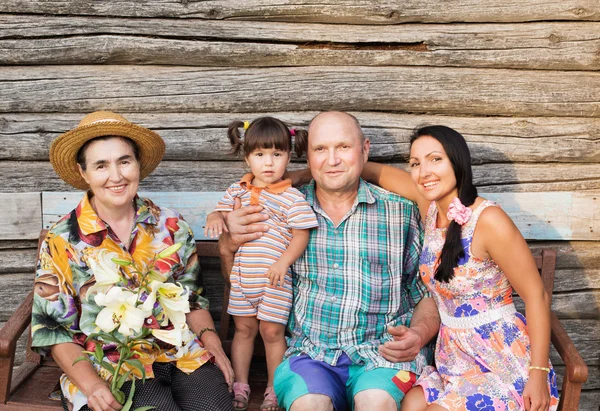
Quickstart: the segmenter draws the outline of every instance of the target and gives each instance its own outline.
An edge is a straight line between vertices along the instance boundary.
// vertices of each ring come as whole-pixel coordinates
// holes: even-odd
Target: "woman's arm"
[[[417,203],[421,215],[422,221],[425,221],[430,202],[423,197],[418,191],[412,180],[410,173],[395,167],[369,161],[365,165],[361,177],[365,180]]]
[[[107,411],[120,410],[123,406],[112,396],[108,383],[99,376],[96,371],[88,361],[80,361],[75,364],[73,364],[78,357],[85,356],[83,347],[73,343],[62,343],[51,346],[52,357],[69,378],[82,392],[88,399],[88,404],[91,409]]]
[[[479,236],[485,250],[504,272],[514,289],[524,301],[526,309],[527,328],[531,344],[531,366],[548,367],[550,339],[550,305],[549,298],[545,290],[534,259],[525,240],[508,215],[498,207],[490,207],[482,213],[474,234],[474,241]],[[547,409],[549,402],[549,395],[547,385],[547,372],[540,370],[534,369],[529,371],[530,378],[524,392],[525,403],[531,402],[531,408]]]
[[[200,337],[201,341],[205,348],[211,352],[214,356],[216,365],[220,368],[231,391],[233,386],[234,374],[231,364],[222,347],[221,341],[215,329],[215,325],[209,312],[205,309],[195,309],[186,314],[186,321],[191,331],[197,334],[204,330]]]

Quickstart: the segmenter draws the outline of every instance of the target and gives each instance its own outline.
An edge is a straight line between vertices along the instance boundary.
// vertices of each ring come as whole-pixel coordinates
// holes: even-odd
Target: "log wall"
[[[0,196],[4,217],[0,225],[0,323],[5,321],[31,287],[37,233],[41,227],[41,191],[70,191],[55,175],[48,161],[48,147],[53,138],[76,125],[86,112],[108,108],[160,133],[168,143],[164,162],[140,187],[146,191],[221,191],[245,171],[243,163],[227,156],[226,126],[233,119],[250,120],[264,114],[274,115],[294,126],[305,127],[317,111],[335,109],[354,112],[372,143],[371,159],[402,166],[407,158],[409,133],[416,125],[438,123],[453,127],[464,133],[472,150],[475,182],[486,193],[564,192],[584,195],[588,202],[600,193],[600,6],[599,0],[453,0],[359,1],[253,0],[243,1],[123,0],[2,0],[0,6]],[[597,232],[598,213],[592,210],[589,234],[566,241],[532,241],[532,248],[550,245],[559,249],[554,305],[591,370],[582,398],[581,409],[598,411],[600,401],[600,253]],[[208,284],[219,279],[209,268]],[[302,160],[295,159],[292,167],[301,167]]]

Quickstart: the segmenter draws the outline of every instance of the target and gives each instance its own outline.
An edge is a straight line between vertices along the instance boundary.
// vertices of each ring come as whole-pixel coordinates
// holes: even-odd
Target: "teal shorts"
[[[405,394],[392,380],[399,370],[387,368],[378,368],[367,371],[366,366],[353,364],[346,354],[342,354],[336,365],[332,366],[325,362],[311,359],[308,355],[293,356],[281,363],[275,372],[274,387],[278,399],[279,405],[289,409],[294,401],[300,397],[309,394],[316,394],[327,395],[331,400],[335,410],[339,411],[354,407],[353,396],[362,391],[372,389],[385,390],[396,402],[397,406],[400,410],[400,403]]]

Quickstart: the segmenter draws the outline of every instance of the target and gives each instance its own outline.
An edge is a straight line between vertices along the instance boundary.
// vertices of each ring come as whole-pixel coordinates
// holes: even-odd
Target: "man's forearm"
[[[423,346],[430,342],[438,333],[440,325],[440,319],[437,306],[433,298],[429,297],[421,300],[415,308],[412,319],[410,324],[410,328],[417,332],[421,338]]]
[[[223,232],[219,239],[219,249],[221,264],[221,272],[224,279],[229,283],[229,278],[231,271],[233,267],[235,251],[236,250],[232,250],[234,246],[229,235]]]

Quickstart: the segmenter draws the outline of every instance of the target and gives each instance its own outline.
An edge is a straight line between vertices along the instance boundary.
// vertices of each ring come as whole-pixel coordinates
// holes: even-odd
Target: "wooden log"
[[[394,67],[304,67],[251,69],[144,66],[38,66],[34,67],[0,67],[0,88],[6,92],[0,97],[0,112],[79,112],[110,108],[115,111],[160,112],[192,111],[197,112],[240,112],[314,109],[319,110],[333,109],[342,110],[420,112],[440,114],[515,116],[559,116],[596,117],[600,111],[600,72],[571,72],[481,69]]]
[[[29,272],[33,274],[35,270],[37,257],[36,249],[4,249],[0,251],[0,260],[3,264],[0,264],[0,274],[20,272]]]
[[[0,193],[0,203],[3,206],[2,211],[5,217],[0,220],[0,230],[3,239],[15,239],[17,240],[31,238],[37,230],[38,234],[41,221],[41,202],[39,193],[22,193],[20,189],[18,193]]]
[[[600,20],[600,5],[594,0],[564,0],[559,2],[547,0],[530,0],[524,2],[516,0],[492,0],[485,3],[477,3],[467,0],[457,0],[452,2],[452,7],[442,0],[372,1],[358,2],[351,0],[330,0],[317,3],[307,0],[286,0],[275,2],[264,0],[247,0],[243,2],[219,1],[172,1],[142,0],[133,2],[125,0],[102,1],[82,0],[75,2],[67,2],[60,0],[4,0],[0,5],[0,13],[11,13],[106,16],[127,17],[169,17],[229,20],[264,20],[298,22],[310,22],[344,24],[395,24],[409,22],[515,22],[549,20]]]
[[[550,158],[554,162],[600,162],[600,118],[554,117],[495,118],[483,117],[460,117],[382,113],[352,112],[360,121],[365,134],[371,141],[370,159],[374,161],[402,161],[408,158],[410,134],[415,127],[425,124],[444,124],[459,130],[465,137],[470,147],[473,164],[496,162],[546,162]],[[227,154],[230,147],[225,133],[229,123],[236,119],[251,120],[263,115],[271,115],[281,119],[291,126],[305,128],[317,112],[276,112],[272,113],[247,113],[241,114],[197,113],[124,113],[125,117],[131,121],[156,131],[166,140],[167,149],[164,160],[234,160]],[[0,114],[0,137],[4,143],[0,153],[0,160],[47,160],[50,142],[60,134],[76,126],[85,114],[52,113],[18,114]]]
[[[587,391],[582,391],[579,404],[578,411],[598,411],[600,402],[600,390],[585,390]]]
[[[580,240],[600,240],[600,219],[595,215],[600,214],[600,208],[597,194],[566,193],[522,193],[482,194],[486,197],[500,204],[513,220],[526,239],[559,240],[575,239]],[[206,217],[212,210],[222,196],[222,192],[140,192],[141,196],[150,198],[159,205],[176,209],[185,216],[195,234],[197,240],[205,240],[203,232]],[[43,208],[43,226],[47,229],[74,209],[81,199],[82,194],[78,192],[43,192],[42,196]]]
[[[597,70],[600,66],[598,55],[600,25],[596,23],[556,23],[451,25],[441,24],[398,26],[359,26],[227,21],[207,21],[200,24],[193,20],[88,18],[80,17],[14,16],[0,16],[0,64],[8,65],[83,64],[143,64],[201,66],[270,67],[293,66],[438,66],[508,68],[554,70]]]
[[[595,164],[556,164],[551,167],[546,164],[535,165],[521,164],[488,164],[473,167],[475,182],[482,192],[496,193],[503,192],[579,191],[600,189],[600,168]],[[163,161],[154,172],[141,183],[140,189],[144,191],[165,191],[165,187],[172,191],[224,191],[230,184],[243,176],[248,170],[239,162],[197,162]],[[4,183],[3,190],[6,194],[26,191],[75,191],[57,177],[49,162],[28,162],[2,161],[0,165],[0,178]],[[305,166],[301,164],[291,164],[289,169],[296,169]]]
[[[552,308],[560,319],[581,319],[598,320],[600,317],[600,291],[592,290],[578,290],[580,291],[553,293],[552,299]],[[520,298],[516,295],[515,300],[515,304],[520,311],[524,312],[524,304]]]

